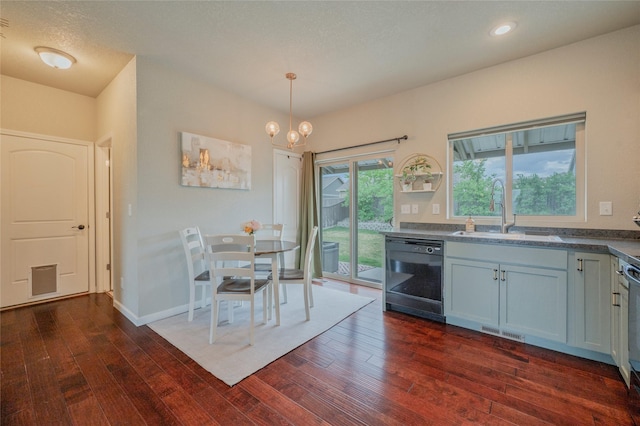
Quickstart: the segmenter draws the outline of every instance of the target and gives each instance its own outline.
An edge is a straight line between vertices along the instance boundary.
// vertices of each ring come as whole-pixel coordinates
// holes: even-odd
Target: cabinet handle
[[[506,281],[506,272],[505,270],[501,270],[501,281]]]
[[[577,259],[578,263],[578,265],[577,270],[579,271],[583,271],[583,259]]]
[[[497,269],[493,269],[493,280],[498,280],[498,271]]]
[[[615,273],[620,276],[624,275],[623,274],[623,270],[622,269],[620,270],[616,270]]]
[[[621,295],[620,294],[619,292],[613,292],[612,295],[612,306],[616,307],[620,307],[620,304],[615,302],[617,302],[617,296]]]

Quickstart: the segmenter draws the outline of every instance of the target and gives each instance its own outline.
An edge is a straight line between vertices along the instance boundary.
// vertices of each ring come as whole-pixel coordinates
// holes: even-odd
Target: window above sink
[[[450,201],[449,210],[452,218],[475,217],[496,217],[501,215],[501,205],[496,205],[494,211],[490,211],[492,182],[499,178],[504,184],[505,213],[509,220],[514,213],[521,220],[540,218],[547,220],[559,219],[564,222],[584,220],[585,193],[584,184],[584,133],[586,113],[579,113],[570,115],[449,135],[449,197]],[[497,193],[495,200],[502,198],[503,193]]]

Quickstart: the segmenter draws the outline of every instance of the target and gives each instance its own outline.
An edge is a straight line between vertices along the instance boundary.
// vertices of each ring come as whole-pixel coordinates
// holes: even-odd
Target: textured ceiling
[[[640,24],[640,1],[473,1],[353,2],[331,1],[296,2],[146,1],[98,1],[48,2],[3,0],[0,4],[0,14],[4,22],[0,41],[2,74],[94,97],[98,95],[134,55],[146,56],[162,64],[270,107],[288,112],[288,82],[283,75],[294,71],[299,77],[294,83],[294,115],[307,118],[547,50],[634,25]],[[51,69],[42,64],[33,50],[38,44],[67,51],[77,59],[77,65],[66,71]],[[516,21],[519,25],[513,33],[502,38],[489,37],[488,33],[493,26],[505,20]]]

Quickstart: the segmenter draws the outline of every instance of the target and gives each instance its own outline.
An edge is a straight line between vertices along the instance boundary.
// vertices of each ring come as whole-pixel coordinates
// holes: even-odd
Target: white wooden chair
[[[201,308],[206,307],[207,288],[210,288],[210,277],[208,267],[206,263],[204,247],[202,236],[197,226],[183,229],[179,231],[187,262],[189,285],[189,298],[188,321],[192,321],[194,315],[196,286],[201,288]]]
[[[282,241],[284,233],[284,224],[263,224],[261,229],[255,232],[256,240],[278,240]],[[264,258],[256,257],[255,268],[257,276],[266,278],[271,273],[272,263],[270,258]],[[284,256],[283,254],[280,260],[280,265],[284,265]]]
[[[256,240],[283,240],[284,232],[284,224],[263,224],[260,230],[255,232]],[[271,258],[261,257],[257,256],[255,266],[256,276],[260,278],[268,278],[272,271],[272,265]],[[280,254],[279,264],[281,268],[284,268],[285,260],[284,252]],[[287,301],[286,287],[283,287],[283,299],[285,304]]]
[[[267,323],[267,309],[268,295],[267,290],[272,282],[267,279],[255,279],[254,267],[255,263],[255,237],[251,235],[244,235],[231,234],[227,235],[204,236],[204,243],[210,271],[210,278],[212,286],[212,310],[209,343],[213,343],[216,339],[220,306],[221,301],[250,301],[250,344],[254,345],[254,325],[255,297],[258,293],[262,293],[263,307],[263,322]],[[231,322],[233,309],[228,302],[229,321]],[[248,264],[248,268],[239,265]]]
[[[304,298],[306,317],[306,321],[310,320],[310,306],[313,307],[312,282],[312,271],[313,249],[319,228],[316,225],[311,232],[307,243],[303,265],[303,269],[290,269],[288,268],[280,269],[279,274],[279,282],[285,290],[287,285],[297,284],[304,286]]]

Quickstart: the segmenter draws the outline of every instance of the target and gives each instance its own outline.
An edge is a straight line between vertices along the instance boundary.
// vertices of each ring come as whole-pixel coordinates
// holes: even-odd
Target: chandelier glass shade
[[[294,79],[296,79],[296,74],[292,73],[288,73],[284,76],[290,81],[290,99],[289,130],[286,135],[287,143],[286,148],[291,149],[297,146],[302,146],[306,144],[306,139],[313,132],[313,127],[310,122],[306,121],[301,122],[298,127],[298,132],[292,128],[292,84]],[[280,132],[280,127],[278,123],[274,121],[271,121],[266,124],[265,129],[271,140],[272,145],[277,146],[285,146],[283,145],[279,145],[274,142],[274,137]],[[300,141],[300,136],[304,137],[301,143]]]

